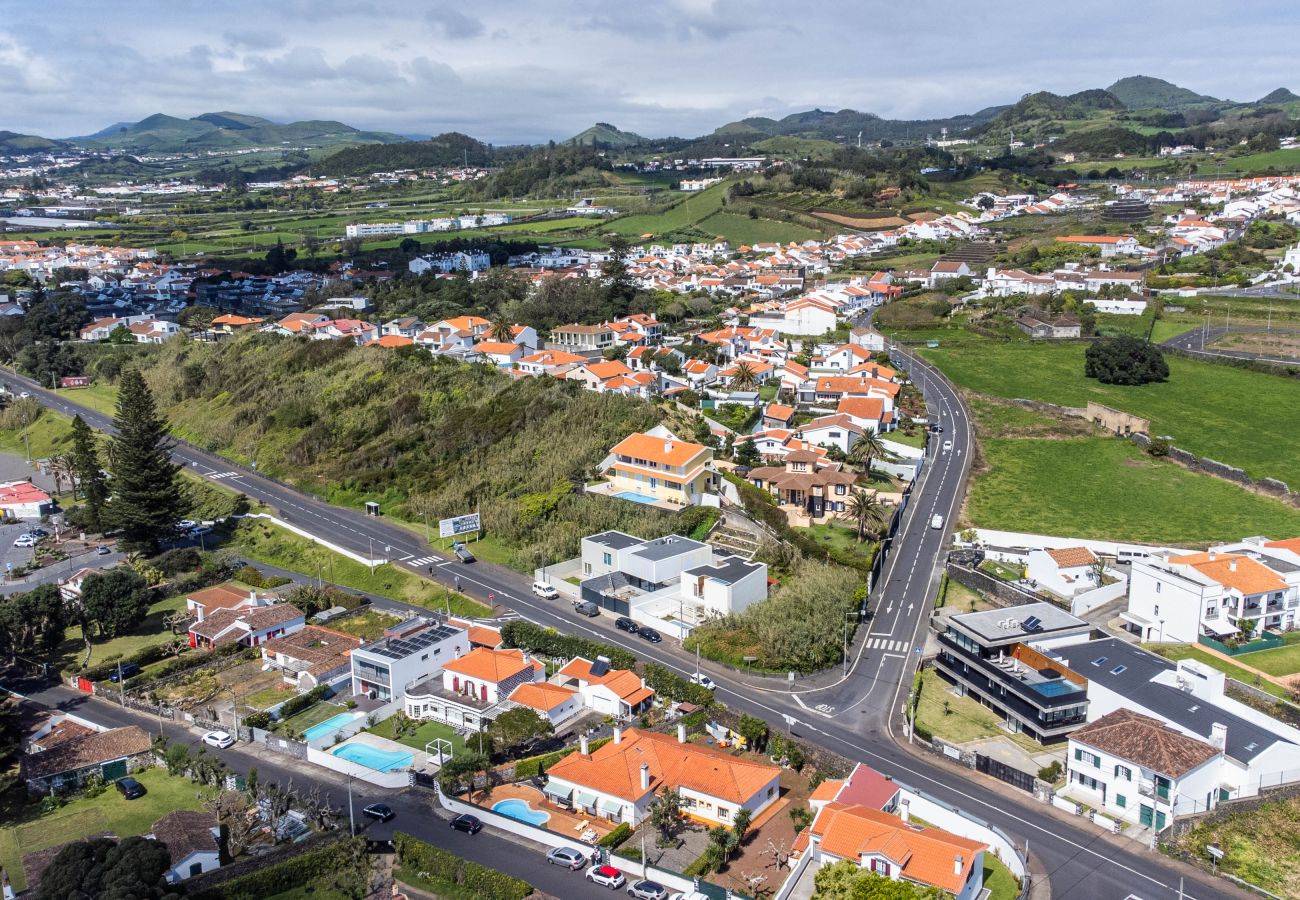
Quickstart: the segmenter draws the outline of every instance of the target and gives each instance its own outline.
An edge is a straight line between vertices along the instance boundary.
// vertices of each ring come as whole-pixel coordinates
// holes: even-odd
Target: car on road
[[[112,683],[116,683],[134,676],[140,673],[140,665],[130,662],[124,662],[115,667],[110,674],[109,679]]]
[[[22,534],[14,541],[13,546],[16,548],[28,548],[35,547],[37,543],[37,539],[33,536],[29,534]]]
[[[472,563],[476,561],[475,557],[465,544],[458,542],[453,545],[453,551],[457,558],[463,563]]]
[[[31,397],[31,393],[27,391],[23,391],[18,394],[20,399],[25,399]]]
[[[646,626],[642,626],[636,632],[640,637],[652,643],[658,643],[662,641],[662,636],[655,630]]]
[[[592,601],[583,601],[575,604],[574,609],[578,614],[589,617],[594,617],[600,615],[600,607]]]
[[[460,814],[450,820],[449,825],[453,830],[457,830],[471,835],[476,834],[482,829],[482,822],[476,817],[469,814]]]
[[[615,622],[615,627],[620,630],[631,633],[637,633],[640,627],[635,621],[628,617],[619,617]]]
[[[180,520],[177,524],[177,528],[184,531],[190,531],[197,527],[197,523],[192,520],[184,519],[186,520]]]
[[[38,527],[33,527],[27,532],[38,539],[42,539],[50,536],[50,532],[44,528]]]
[[[942,448],[944,452],[950,451],[952,448],[952,440],[945,440],[943,443]]]
[[[107,555],[112,552],[112,548],[107,545],[100,545],[96,547],[95,552],[98,555]]]
[[[667,896],[667,888],[660,883],[649,880],[639,880],[628,886],[627,894],[639,900],[664,900]]]
[[[582,851],[568,847],[557,847],[547,853],[546,858],[551,865],[560,865],[575,871],[583,868],[587,861],[587,856]]]
[[[589,869],[584,877],[588,880],[615,890],[621,887],[627,882],[621,870],[608,865],[602,865]]]
[[[943,429],[942,425],[936,422],[930,425],[930,431],[934,433],[943,433],[944,429]]]
[[[235,744],[235,738],[230,733],[219,730],[206,732],[201,739],[204,744],[220,749],[225,749]]]
[[[690,681],[709,690],[716,690],[716,684],[708,675],[698,672],[690,676]]]
[[[362,809],[363,815],[381,822],[387,822],[395,817],[395,812],[387,804],[381,803],[375,803],[367,806]]]
[[[542,599],[550,600],[558,598],[559,594],[558,590],[553,586],[546,582],[535,581],[532,586],[532,592],[538,597]]]
[[[935,514],[930,521],[930,527],[933,529],[942,529],[944,522],[942,515]]]
[[[137,799],[144,796],[147,792],[144,786],[133,777],[128,776],[120,779],[116,782],[116,787],[125,799],[130,800]]]

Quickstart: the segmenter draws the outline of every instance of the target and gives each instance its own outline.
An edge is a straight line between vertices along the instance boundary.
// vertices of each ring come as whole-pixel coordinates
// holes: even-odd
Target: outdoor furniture
[[[588,820],[582,820],[576,824],[573,830],[577,831],[581,831],[589,826],[590,824]]]

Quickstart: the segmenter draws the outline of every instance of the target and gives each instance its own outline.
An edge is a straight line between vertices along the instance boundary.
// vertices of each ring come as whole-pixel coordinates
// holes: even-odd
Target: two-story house
[[[406,714],[412,719],[431,719],[468,730],[480,730],[492,717],[491,712],[520,685],[545,679],[545,666],[520,650],[501,650],[474,648],[463,656],[444,662],[440,673],[407,688],[405,695]]]
[[[808,518],[817,519],[844,511],[849,497],[860,476],[836,463],[831,462],[803,441],[799,446],[784,453],[781,465],[757,467],[751,470],[746,477],[757,487],[773,495],[779,505]]]
[[[570,324],[557,327],[551,330],[547,348],[578,354],[589,358],[600,355],[617,344],[617,332],[606,324],[596,325]]]
[[[608,492],[615,496],[640,502],[666,501],[682,505],[696,505],[717,485],[717,476],[713,466],[713,450],[706,446],[681,440],[665,431],[662,436],[654,433],[637,433],[630,435],[612,448],[605,474],[611,485]]]
[[[469,652],[470,646],[467,631],[438,619],[415,618],[387,629],[380,638],[353,650],[351,654],[352,688],[353,695],[368,695],[383,701],[404,699],[407,688],[440,672],[443,665]]]

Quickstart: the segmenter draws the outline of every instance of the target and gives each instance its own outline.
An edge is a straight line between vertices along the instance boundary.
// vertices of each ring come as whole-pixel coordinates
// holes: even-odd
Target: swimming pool
[[[342,744],[333,750],[330,754],[380,772],[386,772],[409,767],[413,764],[413,753],[383,750],[363,743]]]
[[[1044,696],[1051,697],[1059,696],[1081,690],[1078,686],[1065,679],[1054,679],[1046,682],[1032,684],[1033,689]]]
[[[507,799],[492,805],[492,810],[514,819],[537,826],[541,826],[550,819],[550,814],[542,811],[533,810],[526,801],[519,799]]]
[[[633,491],[626,490],[613,494],[612,496],[622,499],[642,504],[652,504],[658,502],[658,498],[650,496]]]
[[[352,712],[344,712],[333,716],[304,731],[304,737],[309,741],[327,736],[355,720],[361,714]]]

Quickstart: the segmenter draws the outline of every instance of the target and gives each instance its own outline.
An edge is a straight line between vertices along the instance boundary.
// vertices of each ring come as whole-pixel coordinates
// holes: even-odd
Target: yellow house
[[[610,451],[614,459],[606,473],[612,483],[611,494],[639,502],[664,501],[686,505],[698,504],[708,489],[714,486],[713,450],[703,445],[682,441],[671,436],[659,437],[637,432],[624,439]]]

